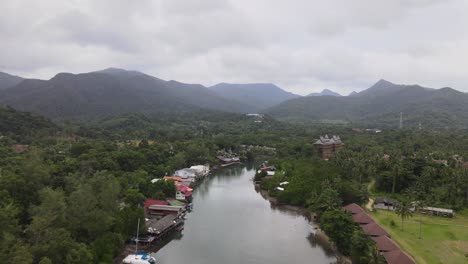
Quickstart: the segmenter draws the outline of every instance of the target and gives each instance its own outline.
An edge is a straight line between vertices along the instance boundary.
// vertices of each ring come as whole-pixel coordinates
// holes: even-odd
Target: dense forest
[[[370,189],[396,197],[406,196],[433,205],[462,210],[468,206],[468,171],[464,166],[468,156],[468,137],[464,131],[386,130],[378,134],[356,132],[345,126],[318,126],[306,124],[280,122],[267,115],[258,117],[205,111],[167,116],[132,114],[82,124],[66,122],[56,124],[44,118],[6,108],[1,110],[0,146],[0,259],[7,259],[14,263],[110,263],[125,243],[134,233],[137,219],[143,216],[142,202],[147,198],[171,197],[175,191],[174,185],[163,183],[149,184],[152,179],[159,178],[185,166],[201,163],[215,163],[214,157],[219,149],[240,151],[240,145],[258,145],[276,148],[276,156],[270,159],[282,173],[262,182],[262,186],[284,203],[303,206],[322,215],[322,220],[328,223],[347,223],[348,219],[335,210],[350,202],[365,203]],[[315,138],[326,133],[339,134],[347,145],[332,161],[321,161],[313,144]],[[356,230],[352,229],[354,235],[348,238],[359,242],[342,243],[340,250],[347,255],[371,247]],[[274,192],[274,187],[284,179],[291,183],[283,193]],[[249,158],[260,157],[262,153],[247,153]],[[368,258],[375,257],[370,249]],[[323,230],[328,230],[325,222]],[[329,226],[330,231],[337,226]]]

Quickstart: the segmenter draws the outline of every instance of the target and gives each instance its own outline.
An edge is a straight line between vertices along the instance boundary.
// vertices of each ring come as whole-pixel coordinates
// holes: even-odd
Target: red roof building
[[[144,203],[144,208],[147,208],[153,205],[168,205],[168,202],[166,201],[161,200],[147,199]]]
[[[351,203],[353,204],[349,204],[343,207],[344,210],[352,214],[357,214],[365,211],[360,207],[360,206],[355,203]]]
[[[363,232],[370,236],[378,237],[379,236],[385,236],[390,237],[390,236],[387,231],[374,222],[362,226]]]
[[[404,252],[401,250],[399,249],[394,251],[388,252],[384,252],[383,255],[385,259],[388,264],[415,264],[416,262],[409,256]]]
[[[400,250],[400,249],[396,243],[391,239],[386,236],[380,236],[378,237],[371,237],[374,242],[376,243],[377,249],[381,252],[389,252],[391,251]]]
[[[352,215],[353,220],[357,223],[361,225],[366,225],[372,223],[374,223],[374,221],[367,213],[363,212],[360,213]]]

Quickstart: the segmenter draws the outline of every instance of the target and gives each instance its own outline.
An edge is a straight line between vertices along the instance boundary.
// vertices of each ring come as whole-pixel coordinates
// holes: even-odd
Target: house
[[[192,198],[192,191],[194,190],[184,185],[177,183],[176,184],[177,189],[176,194],[176,198],[177,200],[186,201],[190,201]]]
[[[179,206],[161,205],[151,205],[147,207],[145,211],[146,211],[147,216],[162,217],[168,215],[178,215],[184,211],[184,206]]]
[[[374,208],[379,209],[391,210],[394,211],[398,203],[396,200],[389,198],[383,197],[379,197],[374,200]]]
[[[319,156],[320,155],[322,159],[327,160],[333,157],[335,153],[345,146],[344,145],[339,136],[333,135],[330,139],[327,134],[324,136],[320,136],[320,138],[313,144],[318,148],[319,152]]]
[[[286,181],[284,182],[282,182],[279,184],[280,186],[287,185],[290,183]]]
[[[284,191],[285,189],[282,187],[275,187],[274,190],[280,191]]]
[[[179,177],[184,181],[188,181],[195,182],[199,177],[196,170],[188,168],[183,168],[185,169],[182,169],[175,171],[174,175]]]
[[[156,206],[154,205],[164,206],[168,205],[168,202],[161,200],[147,199],[144,203],[144,207],[145,215],[149,216],[151,213],[149,209],[150,206]]]
[[[147,199],[144,203],[144,207],[146,208],[152,205],[168,205],[168,202],[167,201],[151,199]]]
[[[351,203],[353,204],[349,204],[343,207],[343,209],[349,213],[354,214],[352,215],[357,214],[364,212],[364,210],[360,206],[355,203]]]
[[[204,177],[208,176],[208,175],[210,171],[210,166],[208,165],[194,165],[196,166],[192,166],[189,168],[195,170],[197,175]]]

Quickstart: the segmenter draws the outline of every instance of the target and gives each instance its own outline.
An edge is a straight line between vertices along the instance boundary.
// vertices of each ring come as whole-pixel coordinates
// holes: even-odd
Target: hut
[[[396,200],[390,198],[384,197],[379,197],[374,200],[374,208],[379,209],[391,210],[394,211],[398,203]]]

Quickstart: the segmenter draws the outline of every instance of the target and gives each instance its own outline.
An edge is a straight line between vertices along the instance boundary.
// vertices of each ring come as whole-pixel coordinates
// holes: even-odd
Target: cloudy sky
[[[0,70],[22,76],[49,79],[58,72],[86,72],[111,67],[139,70],[161,78],[208,85],[224,82],[242,83],[251,82],[272,82],[287,90],[300,94],[306,94],[328,88],[344,94],[366,88],[382,78],[396,83],[417,84],[436,88],[448,86],[468,92],[468,0],[283,0],[124,0],[44,0],[38,1],[2,0],[0,20]]]

